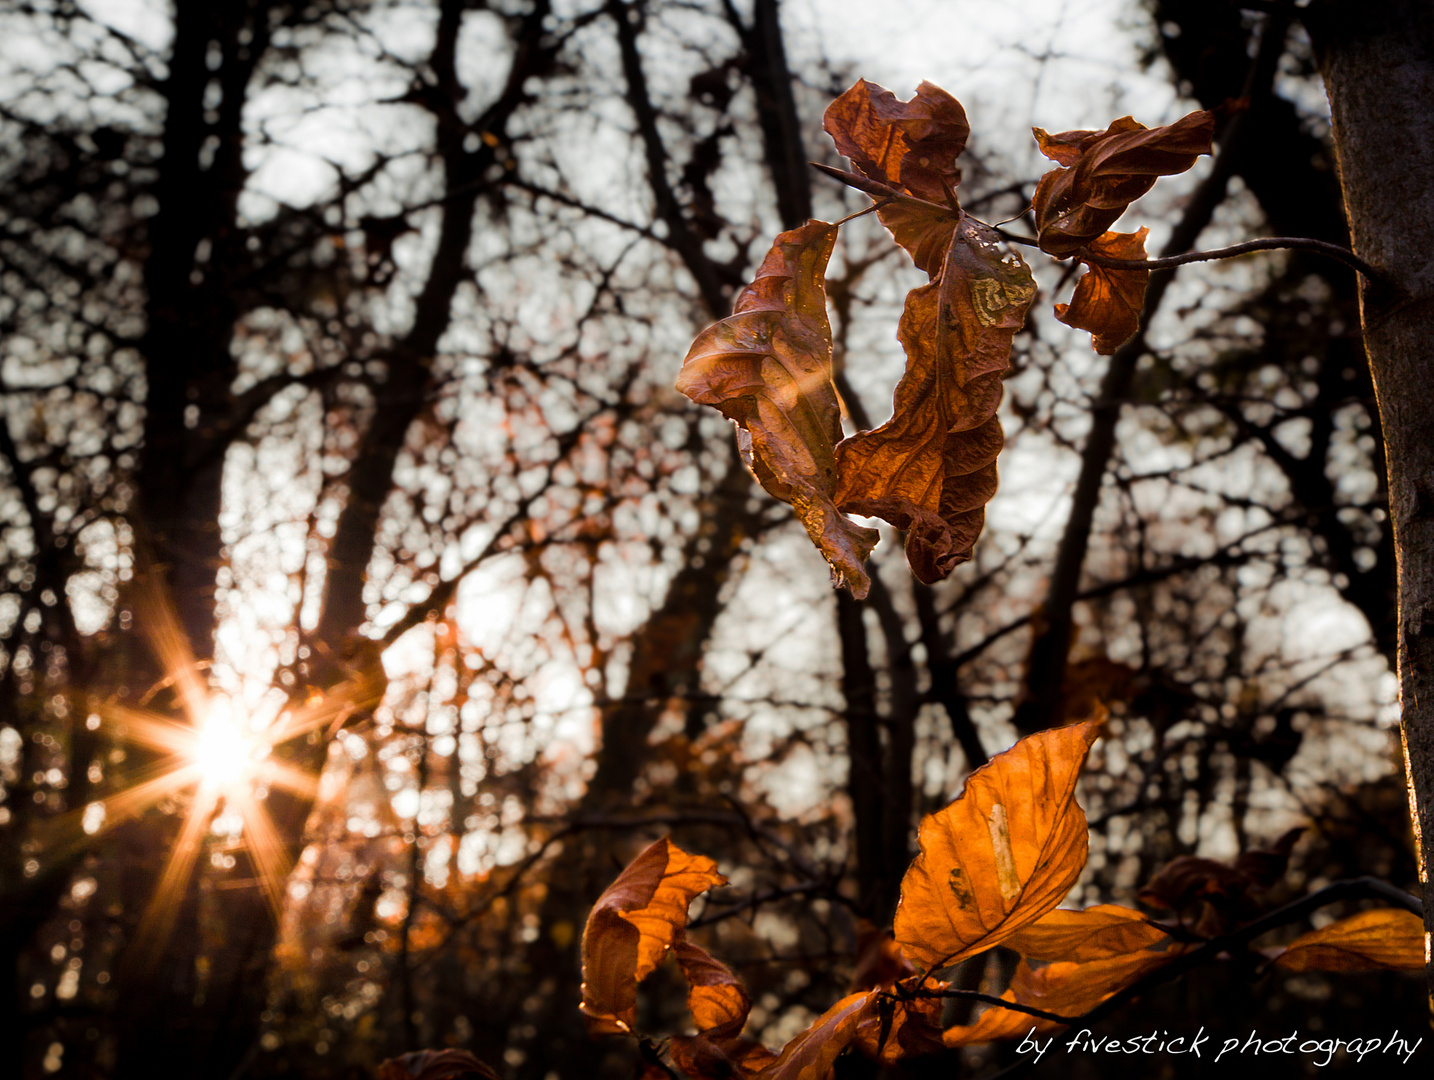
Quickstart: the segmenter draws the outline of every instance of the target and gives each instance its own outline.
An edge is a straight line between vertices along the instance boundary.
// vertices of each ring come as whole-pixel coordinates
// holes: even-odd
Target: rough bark
[[[1318,7],[1314,30],[1330,102],[1340,180],[1354,251],[1387,277],[1387,282],[1362,282],[1361,320],[1383,425],[1398,573],[1398,656],[1401,691],[1401,728],[1425,903],[1426,961],[1434,918],[1429,868],[1434,855],[1434,557],[1434,413],[1429,406],[1430,379],[1434,376],[1434,8],[1422,0],[1391,0],[1381,5],[1335,0]],[[1426,968],[1434,1006],[1434,965]]]

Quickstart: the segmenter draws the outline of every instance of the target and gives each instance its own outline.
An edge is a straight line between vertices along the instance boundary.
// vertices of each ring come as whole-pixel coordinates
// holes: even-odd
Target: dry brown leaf
[[[916,973],[889,929],[880,928],[864,918],[857,922],[856,963],[850,985],[851,992],[877,988],[888,988],[898,980]]]
[[[594,1034],[632,1034],[635,1018],[637,985],[661,962],[686,924],[688,904],[701,892],[727,883],[711,859],[686,853],[665,837],[639,854],[599,898],[585,926],[582,945],[583,979],[581,1008]]]
[[[748,1038],[712,1038],[702,1035],[692,1036],[673,1036],[669,1041],[669,1052],[673,1062],[684,1075],[693,1079],[710,1078],[725,1080],[745,1080],[756,1075],[776,1060],[777,1055],[756,1041]]]
[[[1201,154],[1209,154],[1214,131],[1214,114],[1199,110],[1170,125],[1148,129],[1128,116],[1114,121],[1106,131],[1071,131],[1050,135],[1040,129],[1033,129],[1041,151],[1063,167],[1045,174],[1038,183],[1033,202],[1040,248],[1059,258],[1072,256],[1106,232],[1132,202],[1149,191],[1159,176],[1186,172]]]
[[[1182,921],[1204,936],[1216,936],[1255,918],[1264,908],[1265,895],[1284,875],[1290,852],[1306,827],[1298,826],[1287,831],[1268,848],[1250,850],[1237,857],[1233,866],[1198,856],[1179,856],[1163,867],[1139,892],[1138,899],[1149,906],[1178,913]]]
[[[910,960],[930,972],[995,946],[1056,907],[1076,881],[1088,855],[1086,817],[1074,798],[1075,785],[1091,745],[1100,733],[1103,721],[1095,720],[1030,735],[971,775],[959,799],[922,822],[919,834],[920,852],[904,876],[894,933]]]
[[[903,102],[881,86],[860,80],[827,107],[822,125],[859,173],[933,203],[946,203],[947,193],[959,184],[961,174],[954,161],[963,151],[971,130],[963,108],[956,99],[936,85],[923,81],[911,101]]]
[[[1006,939],[1003,945],[1030,960],[1083,962],[1140,951],[1170,940],[1168,932],[1150,921],[1137,910],[1117,905],[1105,904],[1079,911],[1055,910]]]
[[[699,1033],[713,1039],[731,1038],[740,1034],[750,1010],[750,1000],[738,977],[724,964],[679,933],[673,947],[678,964],[689,985],[688,1006]]]
[[[819,1018],[805,1031],[788,1042],[776,1059],[756,1074],[757,1080],[827,1080],[838,1055],[856,1040],[859,1023],[874,1005],[875,990],[845,996]]]
[[[956,99],[932,83],[923,82],[910,102],[901,102],[885,88],[860,80],[827,108],[823,125],[857,172],[893,191],[907,193],[914,198],[894,198],[878,212],[878,217],[919,267],[934,279],[938,274],[961,214],[953,192],[962,177],[954,162],[964,148],[970,130],[964,110]],[[875,199],[885,195],[869,189]]]
[[[1303,935],[1290,944],[1275,962],[1292,971],[1320,970],[1331,971],[1349,971],[1383,969],[1421,970],[1425,968],[1425,937],[1422,919],[1408,911],[1390,908],[1365,911]]]
[[[377,1072],[378,1080],[498,1080],[498,1074],[468,1051],[459,1049],[446,1049],[441,1051],[427,1050],[408,1053],[381,1063]]]
[[[965,216],[956,229],[939,279],[911,292],[897,333],[908,355],[907,369],[896,389],[893,417],[879,428],[844,439],[836,449],[839,474],[836,503],[843,511],[882,518],[907,532],[907,557],[915,576],[928,584],[945,578],[957,564],[969,558],[984,521],[984,508],[996,489],[995,460],[1004,442],[996,412],[1002,393],[1001,376],[1008,370],[1010,345],[1036,292],[1033,277],[1020,256],[1003,250],[993,229]]]
[[[1146,269],[1115,269],[1086,263],[1088,270],[1077,282],[1071,304],[1055,304],[1055,313],[1058,320],[1073,327],[1090,331],[1095,352],[1109,356],[1137,331],[1150,274]],[[1147,259],[1144,244],[1149,229],[1143,227],[1134,233],[1107,232],[1085,245],[1090,252],[1107,258],[1140,261]]]
[[[832,498],[837,482],[834,448],[841,436],[839,403],[832,382],[832,342],[823,276],[835,242],[836,226],[812,220],[800,228],[779,234],[751,284],[738,296],[733,315],[703,330],[692,344],[677,381],[677,389],[696,402],[713,406],[739,425],[744,456],[766,491],[791,504],[816,545],[832,567],[835,585],[846,584],[857,598],[865,597],[871,583],[863,564],[880,535],[854,523],[838,512]]]

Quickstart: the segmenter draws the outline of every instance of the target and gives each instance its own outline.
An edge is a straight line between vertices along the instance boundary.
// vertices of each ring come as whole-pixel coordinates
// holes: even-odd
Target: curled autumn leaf
[[[385,1061],[378,1067],[377,1080],[498,1080],[498,1074],[468,1051],[459,1049],[446,1049],[440,1051],[428,1050],[409,1053]]]
[[[810,537],[832,568],[835,585],[846,584],[857,598],[865,597],[871,583],[863,564],[880,536],[876,531],[856,525],[837,510],[832,498],[838,481],[834,450],[841,436],[840,411],[831,373],[832,340],[826,307],[824,273],[834,245],[836,226],[814,221],[778,236],[750,285],[738,296],[733,315],[705,329],[694,341],[677,380],[677,389],[697,403],[714,406],[739,425],[744,456],[765,490],[793,506]]]
[[[1322,970],[1329,971],[1348,971],[1386,969],[1421,970],[1425,969],[1425,947],[1423,922],[1417,915],[1403,909],[1376,909],[1359,913],[1303,935],[1290,944],[1275,962],[1292,971]]]
[[[922,82],[911,100],[904,103],[884,87],[860,79],[827,108],[822,125],[860,174],[933,202],[945,202],[948,192],[957,186],[961,174],[954,161],[963,151],[971,130],[964,109],[954,97],[931,82]]]
[[[914,574],[926,584],[941,580],[959,563],[969,559],[984,522],[985,506],[997,488],[995,461],[1004,441],[996,411],[1002,395],[1002,377],[1009,367],[1009,349],[1036,292],[1031,272],[1019,255],[1003,250],[993,229],[964,216],[954,231],[939,278],[910,293],[897,333],[908,355],[907,369],[896,389],[892,419],[878,428],[851,436],[836,447],[839,479],[835,502],[843,511],[882,518],[907,532],[907,556]]]
[[[923,82],[910,102],[902,102],[884,88],[861,79],[827,107],[823,126],[859,174],[881,186],[864,189],[886,202],[877,215],[897,241],[932,279],[937,276],[961,213],[953,192],[962,177],[955,159],[963,152],[970,130],[964,109],[954,97],[930,82]]]
[[[748,1038],[710,1038],[704,1035],[690,1036],[674,1036],[669,1041],[669,1052],[673,1062],[683,1075],[693,1078],[721,1077],[727,1080],[745,1080],[756,1077],[776,1060],[777,1055],[756,1041]]]
[[[971,775],[959,799],[922,822],[919,833],[920,852],[904,876],[895,923],[895,937],[911,960],[929,973],[993,947],[1052,910],[1074,885],[1087,858],[1086,816],[1074,799],[1075,784],[1093,741],[1099,736],[1103,720],[1093,720],[1028,736]]]
[[[587,920],[582,943],[583,977],[581,1010],[589,1019],[589,1029],[596,1034],[632,1034],[635,1021],[637,985],[660,963],[677,940],[686,923],[688,905],[700,892],[727,883],[711,859],[686,853],[666,838],[655,842],[635,858],[601,896]]]
[[[1088,271],[1078,281],[1070,304],[1055,304],[1056,318],[1069,326],[1090,331],[1095,352],[1109,356],[1136,332],[1150,275],[1148,270],[1111,268],[1087,263]],[[1144,243],[1149,230],[1143,227],[1134,233],[1106,232],[1086,245],[1089,252],[1112,259],[1144,261],[1146,257]]]
[[[1070,257],[1104,234],[1132,202],[1149,192],[1158,177],[1187,171],[1200,155],[1210,153],[1214,130],[1214,115],[1199,110],[1168,126],[1149,129],[1127,116],[1113,122],[1106,131],[1071,131],[1051,135],[1038,128],[1033,131],[1043,153],[1062,167],[1045,174],[1038,183],[1033,202],[1040,249],[1059,258]]]
[[[688,1003],[694,1024],[702,1035],[715,1039],[728,1038],[740,1034],[750,1010],[750,1000],[738,977],[724,964],[714,958],[702,948],[679,934],[674,943],[674,952],[680,968],[689,986]]]
[[[1123,906],[1106,904],[1079,911],[1055,910],[1009,937],[1004,945],[1030,960],[1083,962],[1127,954],[1154,947],[1170,940],[1168,931],[1153,923],[1138,911]]]
[[[843,997],[806,1030],[789,1041],[776,1058],[755,1075],[756,1080],[825,1080],[831,1073],[834,1062],[841,1052],[856,1041],[860,1023],[874,1006],[876,991],[869,991]]]
[[[943,1047],[941,1026],[944,1001],[938,996],[903,999],[892,996],[879,997],[858,1023],[855,1044],[869,1058],[892,1065],[903,1058],[939,1053]]]

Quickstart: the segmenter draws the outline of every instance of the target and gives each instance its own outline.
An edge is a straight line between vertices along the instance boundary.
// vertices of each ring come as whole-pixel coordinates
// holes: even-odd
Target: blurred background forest
[[[1180,854],[1229,860],[1306,824],[1270,904],[1335,879],[1370,873],[1409,888],[1416,875],[1395,734],[1394,570],[1379,430],[1348,269],[1292,251],[1156,274],[1149,330],[1107,361],[1049,314],[1061,270],[1032,260],[1043,292],[1012,357],[1001,484],[974,560],[934,589],[913,582],[888,529],[866,601],[837,592],[789,509],[764,496],[738,461],[729,423],[670,389],[692,334],[723,314],[778,230],[865,206],[805,163],[842,164],[819,125],[826,103],[861,75],[908,96],[924,76],[961,98],[974,124],[963,187],[965,209],[992,222],[1021,217],[1043,170],[1028,129],[1099,128],[1126,112],[1151,125],[1229,102],[1214,155],[1140,204],[1154,253],[1279,234],[1346,242],[1320,78],[1295,8],[1214,0],[913,4],[910,15],[824,0],[12,0],[0,7],[0,335],[0,1045],[25,1077],[367,1077],[382,1058],[425,1047],[467,1047],[512,1079],[632,1075],[633,1047],[588,1039],[577,1011],[579,937],[588,908],[628,858],[660,834],[717,859],[732,885],[693,906],[694,926],[752,987],[751,1033],[779,1045],[846,992],[864,922],[889,921],[920,817],[955,797],[967,773],[1018,738],[1108,704],[1113,718],[1080,788],[1092,829],[1089,868],[1069,903],[1124,902]],[[1416,977],[1271,973],[1239,960],[1168,987],[1111,1023],[1175,1028],[1213,1020],[1349,1036],[1423,1024]],[[830,271],[839,388],[853,428],[881,422],[903,359],[891,328],[917,272],[868,218],[844,229]],[[988,1075],[1009,1052],[979,1047],[908,1067],[909,1075]],[[675,975],[658,972],[645,1030],[684,1025]],[[1007,962],[998,953],[961,977],[975,988]]]

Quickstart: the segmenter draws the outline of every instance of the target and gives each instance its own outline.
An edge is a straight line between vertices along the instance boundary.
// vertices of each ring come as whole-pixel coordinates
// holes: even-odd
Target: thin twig
[[[1348,249],[1337,244],[1310,238],[1296,237],[1264,237],[1217,249],[1191,252],[1149,260],[1133,260],[1113,258],[1082,248],[1076,256],[1091,265],[1112,269],[1147,270],[1171,269],[1185,264],[1223,259],[1263,250],[1305,250],[1328,256],[1344,263],[1373,281],[1388,283],[1388,277]],[[925,206],[937,211],[960,213],[959,206],[945,207],[915,197],[886,184],[812,161],[812,166],[826,174],[875,198]],[[1039,240],[996,227],[995,231],[1008,242],[1029,247],[1039,247]],[[954,201],[954,192],[948,195]]]
[[[1223,259],[1263,250],[1305,250],[1328,256],[1349,266],[1373,281],[1388,282],[1388,277],[1345,247],[1317,239],[1297,237],[1264,237],[1217,249],[1190,252],[1151,260],[1133,260],[1114,258],[1095,253],[1084,247],[1074,257],[1091,265],[1112,269],[1147,270],[1171,269],[1185,264]],[[999,227],[995,229],[1007,242],[1030,247],[1039,247],[1038,240],[1010,232]]]
[[[1305,250],[1328,256],[1342,262],[1356,270],[1372,281],[1386,281],[1385,275],[1348,249],[1336,244],[1311,238],[1291,237],[1264,237],[1217,249],[1191,252],[1152,260],[1127,260],[1098,255],[1083,247],[1077,257],[1091,265],[1114,269],[1153,270],[1172,268],[1190,263],[1230,258],[1257,251],[1278,249]]]

